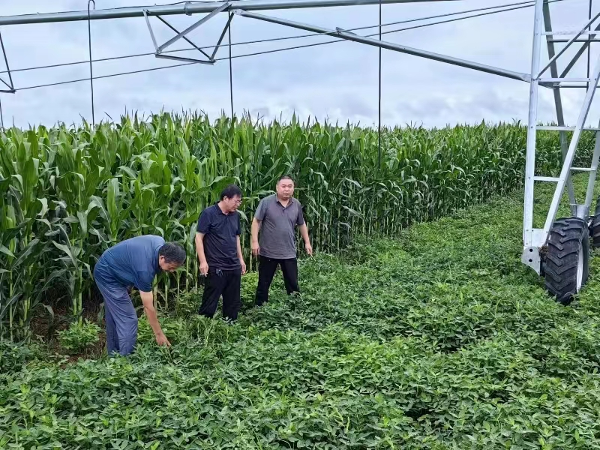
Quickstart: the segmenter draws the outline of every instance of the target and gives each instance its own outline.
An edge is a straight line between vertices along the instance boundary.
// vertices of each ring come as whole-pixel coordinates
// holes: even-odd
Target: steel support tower
[[[522,262],[544,277],[547,290],[562,303],[569,304],[586,282],[589,274],[590,234],[594,246],[600,245],[600,221],[598,204],[594,214],[590,214],[600,152],[599,128],[586,128],[585,124],[596,92],[600,75],[600,57],[592,71],[588,70],[587,78],[576,78],[571,75],[572,69],[594,40],[600,25],[592,26],[599,20],[600,12],[589,17],[586,10],[579,5],[582,26],[576,31],[553,30],[551,8],[547,0],[536,0],[533,28],[533,43],[531,64],[525,178]],[[547,130],[559,133],[562,161],[560,173],[553,175],[539,173],[537,155],[538,130]],[[556,114],[557,126],[542,126],[538,124],[538,97],[540,88],[552,89]],[[585,95],[574,126],[566,126],[563,110],[563,92],[569,89],[585,89]],[[550,183],[555,186],[550,206],[543,205],[538,218],[542,218],[542,212],[547,210],[542,227],[534,225],[535,183]],[[595,131],[595,147],[591,161],[580,160],[580,167],[574,167],[579,146],[583,130]],[[583,202],[578,202],[573,188],[572,175],[579,172],[589,172],[587,192]],[[567,188],[570,211],[557,219],[560,204]],[[571,46],[579,46],[574,57],[565,59],[564,55]],[[548,61],[542,64],[542,54],[545,50],[548,56]],[[557,52],[556,43],[564,45]],[[555,37],[568,35],[569,39]]]

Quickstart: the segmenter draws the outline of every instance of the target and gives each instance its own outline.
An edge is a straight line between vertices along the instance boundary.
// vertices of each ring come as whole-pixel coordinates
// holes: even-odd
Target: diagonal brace
[[[6,67],[6,69],[9,79],[9,83],[0,77],[0,82],[7,86],[8,89],[0,89],[0,93],[15,93],[16,91],[14,87],[14,84],[6,52],[1,33],[0,34],[0,45],[2,49],[2,52]]]
[[[203,51],[203,49],[199,47],[186,37],[182,35],[181,38],[191,45],[211,60],[213,59],[207,54],[207,53]],[[179,33],[179,31],[174,27],[166,21],[166,20],[159,16],[156,17],[160,20],[171,29],[177,33]],[[160,53],[162,52],[157,52]]]
[[[585,25],[574,37],[569,40],[566,44],[557,54],[553,56],[547,64],[541,70],[537,76],[539,79],[545,71],[569,48],[571,44],[577,40],[586,30],[599,16],[600,18],[600,13],[597,13],[592,19],[588,21]]]
[[[594,190],[594,186],[597,175],[598,163],[600,159],[600,131],[596,131],[595,136],[596,140],[592,160],[590,174],[588,181],[588,185],[585,202],[586,216],[589,215],[591,205],[593,198]]]
[[[376,39],[361,36],[338,29],[334,30],[312,25],[305,24],[250,12],[239,9],[235,9],[235,13],[242,16],[313,32],[332,36],[394,51],[405,53],[455,65],[494,74],[521,81],[527,82],[531,82],[531,75],[486,65],[427,51]]]
[[[157,48],[157,53],[160,53],[166,48],[198,27],[216,15],[229,7],[231,3],[227,2],[214,9],[207,15],[194,24],[189,27]]]
[[[556,87],[553,91],[554,100],[558,124],[560,126],[565,126],[563,109],[561,89]],[[550,8],[548,3],[544,1],[543,8],[543,17],[546,31],[552,31],[552,24]],[[572,179],[569,175],[568,184],[568,194],[570,203],[572,209],[576,208],[576,198]],[[568,145],[566,133],[562,130],[559,135],[561,151],[563,160],[568,150]],[[546,39],[549,58],[553,58],[556,53],[554,43],[551,42],[552,38],[550,35],[546,35]],[[554,78],[558,78],[558,70],[556,62],[555,62],[550,65],[551,76]]]
[[[574,66],[582,55],[590,45],[590,44],[595,38],[599,34],[590,34],[591,40],[586,40],[584,44],[580,48],[571,61],[564,70],[560,76],[562,78],[564,78]],[[594,31],[600,31],[600,24],[595,27]]]
[[[226,33],[230,26],[231,22],[234,16],[230,14],[227,22],[222,32],[210,58],[213,61],[216,55],[216,54],[219,49],[223,39]]]
[[[149,20],[148,13],[145,9],[144,11],[144,15],[154,46],[156,50],[155,56],[158,58],[169,59],[179,61],[185,61],[195,63],[207,64],[211,65],[215,63],[214,57],[213,59],[201,48],[196,45],[190,40],[186,37],[181,37],[196,49],[206,56],[209,60],[208,61],[200,59],[190,58],[185,57],[164,55],[159,53],[156,38]],[[170,28],[179,34],[179,31],[172,26],[165,20],[159,16],[157,18],[162,21]]]
[[[543,230],[546,236],[554,222],[558,209],[559,204],[564,191],[568,176],[570,172],[576,149],[578,145],[584,125],[588,115],[592,101],[593,100],[600,77],[600,56],[592,76],[592,80],[589,88],[586,93],[582,108],[575,127],[568,150],[565,156],[559,179],[550,207]]]

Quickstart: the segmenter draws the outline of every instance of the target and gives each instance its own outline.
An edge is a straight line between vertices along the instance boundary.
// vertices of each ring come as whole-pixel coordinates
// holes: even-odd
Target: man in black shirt
[[[198,220],[195,242],[200,265],[200,272],[206,279],[201,307],[198,314],[213,318],[215,314],[220,296],[223,295],[223,318],[230,321],[236,321],[241,304],[240,296],[241,282],[241,275],[247,272],[241,249],[240,240],[240,215],[237,209],[241,203],[241,191],[236,185],[230,185],[222,191],[219,202],[203,210]]]

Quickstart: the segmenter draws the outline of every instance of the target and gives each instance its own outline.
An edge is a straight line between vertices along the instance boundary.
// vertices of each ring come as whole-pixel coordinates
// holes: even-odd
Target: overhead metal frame
[[[529,74],[516,72],[410,47],[360,36],[338,28],[334,30],[251,13],[250,11],[312,8],[369,5],[430,2],[441,3],[455,2],[461,0],[247,0],[236,2],[186,2],[182,4],[147,7],[139,7],[86,11],[63,12],[29,15],[0,17],[0,26],[7,25],[64,22],[82,20],[102,20],[116,18],[145,17],[155,49],[155,57],[181,60],[212,65],[215,61],[184,36],[220,12],[237,13],[244,16],[292,27],[329,35],[352,41],[435,60],[527,82],[532,78]],[[210,59],[206,60],[186,58],[162,54],[163,50],[183,38]],[[207,13],[209,14],[182,32],[178,31],[159,16],[182,14],[191,15],[195,13]],[[157,16],[178,34],[162,45],[158,45],[149,20],[149,16]],[[225,35],[229,22],[221,35]]]
[[[90,13],[83,11],[64,12],[6,17],[0,17],[0,26],[85,20],[100,20],[143,16],[146,20],[156,52],[157,57],[211,64],[225,34],[228,30],[234,13],[240,16],[304,30],[450,64],[529,83],[529,108],[528,119],[523,222],[523,248],[522,261],[540,274],[541,270],[541,250],[547,242],[550,229],[555,219],[564,190],[568,189],[570,206],[573,215],[588,220],[600,152],[600,129],[595,130],[597,141],[591,166],[577,168],[572,166],[581,135],[600,79],[600,58],[593,72],[588,71],[587,78],[566,78],[572,68],[593,42],[599,41],[600,24],[592,30],[592,24],[600,17],[600,13],[590,17],[578,32],[553,30],[548,0],[533,0],[535,8],[533,42],[530,73],[518,72],[363,36],[338,28],[332,29],[259,14],[255,11],[285,9],[312,8],[426,2],[452,2],[461,0],[247,0],[235,2],[188,2],[172,5],[96,10]],[[537,130],[559,131],[563,163],[559,176],[536,175],[536,154]],[[189,40],[187,34],[221,12],[229,14],[229,19],[212,54],[208,55]],[[551,182],[557,184],[543,228],[533,228],[534,187],[536,182]],[[575,127],[565,127],[561,90],[568,88],[586,88],[586,94]],[[553,90],[558,126],[537,126],[538,95],[540,86]],[[208,60],[202,60],[165,55],[161,53],[179,39],[183,39],[205,55]],[[591,173],[585,200],[582,204],[577,203],[571,179],[571,171],[585,171]],[[190,15],[204,12],[208,15],[181,32],[174,28],[161,16],[183,14]],[[159,46],[149,21],[150,16],[155,16],[178,34]],[[577,43],[584,44],[559,75],[557,62],[563,58],[566,49]],[[540,69],[540,60],[544,35],[549,58],[548,63]],[[565,47],[557,52],[554,43],[564,43]],[[541,78],[549,68],[550,77]],[[567,140],[567,132],[573,132],[571,140]],[[567,40],[555,36],[573,36]]]
[[[208,14],[181,32],[179,31],[165,19],[158,15],[155,16],[171,29],[178,34],[160,46],[158,44],[150,22],[148,9],[142,10],[155,48],[155,56],[158,58],[199,63],[212,65],[216,62],[214,58],[221,44],[222,40],[230,25],[231,21],[231,16],[228,20],[213,51],[212,55],[208,55],[205,51],[185,36],[215,16],[229,7],[232,3],[226,2],[214,9]],[[180,39],[184,40],[205,56],[207,60],[162,54],[162,52]]]
[[[14,94],[16,92],[13,81],[12,76],[4,43],[1,31],[0,34],[0,46],[2,50],[2,55],[4,60],[9,81],[5,81],[0,75],[0,82],[8,88],[0,88],[0,93],[10,93]]]
[[[234,14],[246,17],[277,24],[340,38],[390,50],[422,57],[463,67],[498,75],[521,81],[529,82],[530,78],[529,74],[512,71],[482,64],[411,47],[367,37],[360,36],[352,32],[346,31],[340,28],[332,29],[306,24],[250,12],[237,9]]]
[[[382,4],[423,3],[445,3],[456,2],[462,0],[245,0],[233,2],[227,10],[231,12],[240,9],[247,11],[256,11],[313,8],[351,6]],[[93,11],[90,18],[96,20],[143,17],[145,11],[149,16],[188,15],[211,12],[227,2],[207,2],[189,1],[184,3],[144,7],[132,7],[101,9]],[[66,22],[88,20],[87,11],[70,11],[68,12],[61,12],[37,14],[29,14],[14,16],[0,16],[0,26],[43,23]]]

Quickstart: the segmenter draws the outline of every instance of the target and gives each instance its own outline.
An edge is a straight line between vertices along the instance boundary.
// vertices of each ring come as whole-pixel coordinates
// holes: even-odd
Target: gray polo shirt
[[[289,259],[296,258],[295,225],[301,226],[305,223],[301,205],[299,201],[292,197],[285,208],[279,201],[276,194],[264,198],[260,201],[254,217],[262,222],[259,234],[260,255],[275,259]]]

